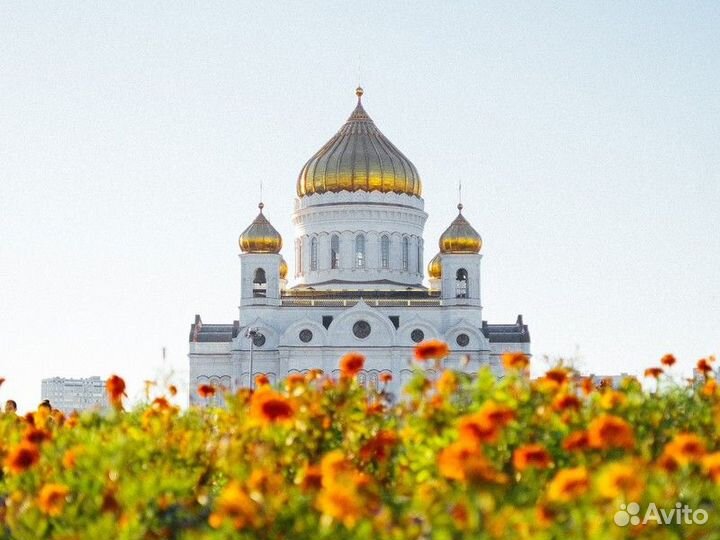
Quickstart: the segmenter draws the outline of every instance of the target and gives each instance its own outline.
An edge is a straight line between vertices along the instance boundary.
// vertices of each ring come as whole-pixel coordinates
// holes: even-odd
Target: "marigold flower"
[[[257,374],[255,377],[255,386],[257,387],[266,385],[270,385],[270,380],[266,374]]]
[[[40,455],[37,445],[24,441],[17,446],[10,450],[6,458],[6,465],[10,472],[17,474],[27,470],[39,461]]]
[[[295,373],[288,376],[285,381],[285,386],[289,389],[293,389],[306,383],[306,379],[304,375],[297,373]]]
[[[64,507],[66,498],[69,493],[69,488],[64,485],[51,483],[49,484],[45,484],[40,490],[38,497],[38,506],[43,513],[52,517],[55,517],[61,514]]]
[[[322,476],[322,482],[323,486],[327,486],[335,482],[339,477],[353,471],[352,465],[340,450],[333,450],[324,455],[321,461],[320,468]]]
[[[591,393],[596,389],[593,379],[589,377],[586,377],[582,379],[581,386],[582,390],[585,395],[589,395]]]
[[[669,367],[673,366],[676,362],[676,358],[671,354],[667,354],[662,357],[660,361],[662,365]]]
[[[178,391],[176,386],[174,385],[170,385],[168,388],[169,393],[171,397],[173,397],[177,395]]]
[[[709,475],[713,482],[720,483],[720,452],[715,452],[710,454],[705,455],[702,459],[702,466],[705,473]]]
[[[320,467],[316,466],[306,466],[301,473],[300,486],[305,491],[320,489],[322,482],[322,473]]]
[[[646,377],[650,377],[658,379],[664,372],[665,371],[661,368],[657,367],[650,367],[652,368],[647,368],[644,373],[645,378]]]
[[[507,476],[494,469],[479,447],[461,440],[453,443],[441,451],[438,457],[438,467],[440,474],[446,478],[463,482],[476,482],[481,481],[495,483],[507,483]]]
[[[625,501],[638,500],[641,496],[644,486],[644,482],[638,474],[638,468],[629,464],[623,463],[612,463],[604,468],[598,478],[598,492],[605,498],[612,499],[623,496]]]
[[[379,375],[379,379],[381,383],[386,384],[390,383],[392,381],[393,377],[391,373],[389,372],[384,372]]]
[[[553,399],[552,406],[555,411],[562,411],[570,409],[576,410],[580,408],[581,404],[580,399],[573,394],[559,394]]]
[[[349,528],[354,527],[363,515],[366,504],[354,486],[349,484],[342,484],[334,483],[321,491],[317,499],[316,504],[319,511],[328,516],[342,523]]]
[[[458,425],[460,439],[468,443],[477,444],[483,443],[496,442],[499,434],[499,430],[515,418],[515,411],[509,407],[489,401],[484,404],[478,412],[460,418]]]
[[[567,436],[563,442],[563,446],[564,450],[569,451],[582,451],[588,449],[590,446],[588,433],[585,431],[575,431]]]
[[[364,461],[369,461],[373,459],[380,461],[384,461],[388,458],[393,447],[398,443],[399,439],[395,432],[388,430],[380,430],[374,437],[369,440],[361,447],[359,452],[360,458]]]
[[[523,371],[527,368],[529,364],[529,360],[528,356],[521,352],[507,352],[502,355],[502,359],[503,365],[505,369]]]
[[[673,456],[669,455],[668,453],[664,452],[658,459],[656,463],[658,467],[662,469],[668,473],[673,473],[679,469],[680,465]]]
[[[516,470],[523,471],[529,468],[533,468],[544,469],[550,467],[552,463],[552,459],[549,453],[543,445],[539,444],[528,444],[515,449],[513,456],[513,464]]]
[[[52,434],[48,431],[43,429],[39,429],[33,426],[28,426],[23,435],[23,440],[35,445],[39,445],[44,442],[51,440]]]
[[[606,410],[610,410],[625,405],[627,401],[627,397],[622,393],[612,389],[613,388],[606,388],[603,392],[600,398],[600,406]]]
[[[469,511],[467,505],[463,503],[456,503],[450,510],[450,514],[455,524],[458,529],[463,530],[467,529],[469,524]]]
[[[565,368],[558,367],[548,370],[545,374],[545,378],[554,382],[560,385],[564,384],[568,380],[570,372],[569,370]]]
[[[548,486],[548,499],[551,501],[564,503],[569,502],[581,496],[588,490],[590,482],[586,467],[578,467],[560,470],[550,482]]]
[[[342,377],[347,378],[353,378],[363,369],[365,358],[361,353],[353,352],[344,355],[340,360],[340,368]]]
[[[705,377],[709,376],[707,375],[712,372],[712,367],[709,362],[708,359],[703,358],[698,361],[696,366],[698,371],[700,371]]]
[[[69,470],[75,469],[78,454],[82,451],[80,447],[76,447],[67,450],[64,454],[62,460],[63,467]]]
[[[216,388],[212,385],[208,384],[202,384],[198,386],[197,392],[200,397],[204,399],[210,398],[210,397],[214,396],[216,392]]]
[[[285,422],[290,420],[294,417],[295,411],[294,403],[289,399],[277,392],[266,387],[262,387],[261,389],[254,393],[251,402],[251,416],[265,423]]]
[[[592,420],[588,427],[588,433],[590,446],[594,448],[601,449],[622,448],[629,449],[634,447],[634,437],[633,430],[630,424],[622,418],[611,415],[602,415]]]
[[[545,504],[541,504],[536,507],[535,515],[537,522],[540,527],[544,529],[550,527],[553,523],[555,519],[556,514],[554,510],[549,506]]]
[[[433,339],[424,341],[416,345],[414,351],[414,358],[419,361],[436,360],[437,361],[446,358],[450,353],[448,344],[440,340]]]
[[[151,405],[152,408],[159,411],[167,410],[171,408],[171,404],[163,395],[154,399]]]
[[[717,393],[718,384],[716,379],[708,379],[703,386],[702,390],[702,394],[707,397],[711,397]]]
[[[704,443],[700,437],[693,433],[679,433],[667,444],[664,450],[664,454],[666,454],[676,461],[679,465],[685,465],[692,462],[699,462],[706,453],[706,448]]]
[[[254,502],[237,481],[231,481],[223,490],[218,498],[215,511],[209,517],[209,524],[214,528],[219,528],[226,519],[230,519],[233,523],[235,528],[239,530],[249,526],[254,526],[258,524],[259,509],[257,503]]]
[[[444,370],[441,375],[436,382],[436,386],[439,393],[446,396],[451,394],[455,391],[457,387],[458,381],[456,374],[452,371],[448,370]]]
[[[125,391],[126,387],[125,381],[120,377],[116,375],[112,375],[106,382],[106,390],[111,404],[116,407],[121,406],[122,397],[126,395]]]

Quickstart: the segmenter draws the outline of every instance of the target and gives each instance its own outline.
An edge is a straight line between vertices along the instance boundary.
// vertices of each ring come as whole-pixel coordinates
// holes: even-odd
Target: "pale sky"
[[[354,106],[358,78],[365,89],[364,106],[383,133],[415,163],[422,178],[427,213],[425,261],[435,254],[439,235],[455,215],[457,181],[463,180],[465,215],[484,238],[482,277],[484,316],[490,323],[513,322],[520,312],[530,326],[534,356],[578,356],[586,373],[638,373],[671,351],[686,370],[701,356],[720,352],[720,9],[718,2],[477,3],[331,2],[256,3],[223,2],[15,2],[0,3],[0,376],[7,377],[0,399],[15,398],[23,411],[38,404],[41,377],[122,374],[131,384],[131,397],[138,394],[142,380],[174,372],[176,380],[187,380],[188,331],[196,312],[207,322],[231,322],[238,315],[240,268],[236,238],[256,214],[260,182],[264,183],[266,214],[285,239],[284,255],[293,269],[291,213],[297,175],[305,161],[342,125]]]

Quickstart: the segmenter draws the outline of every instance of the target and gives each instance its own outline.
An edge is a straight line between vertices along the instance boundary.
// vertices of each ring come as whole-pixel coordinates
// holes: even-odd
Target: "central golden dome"
[[[362,88],[358,87],[356,91],[358,98],[357,106],[341,129],[305,164],[299,175],[297,185],[297,193],[299,197],[318,193],[348,191],[373,191],[403,193],[414,196],[420,197],[422,190],[421,181],[416,168],[378,129],[362,107],[361,98],[363,94]]]

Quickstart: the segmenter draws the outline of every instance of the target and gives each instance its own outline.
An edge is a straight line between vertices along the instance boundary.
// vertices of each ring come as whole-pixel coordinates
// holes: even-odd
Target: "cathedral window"
[[[332,235],[331,240],[331,268],[335,269],[339,268],[339,239],[338,235]]]
[[[389,237],[385,234],[381,239],[381,265],[383,269],[389,269],[389,258],[390,244]]]
[[[456,298],[468,298],[468,274],[466,269],[461,268],[456,271]]]
[[[404,236],[402,244],[402,264],[403,270],[408,270],[409,266],[409,238]]]
[[[267,283],[265,271],[261,268],[257,268],[254,275],[253,282],[253,297],[265,297],[267,292]]]
[[[355,266],[358,268],[364,268],[365,264],[365,236],[361,234],[356,237],[355,242],[355,250],[356,254],[355,259]]]
[[[318,270],[318,251],[317,238],[313,237],[311,240],[311,253],[310,270]]]

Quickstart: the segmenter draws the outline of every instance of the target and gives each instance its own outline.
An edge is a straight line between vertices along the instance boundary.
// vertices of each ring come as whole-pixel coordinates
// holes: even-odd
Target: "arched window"
[[[404,236],[402,243],[402,260],[403,270],[408,270],[409,266],[409,238]]]
[[[318,251],[317,238],[313,237],[311,240],[311,253],[310,270],[318,270]]]
[[[389,268],[389,261],[390,241],[388,235],[381,236],[381,266],[384,270]]]
[[[253,297],[266,297],[267,287],[266,273],[263,268],[257,268],[254,275],[253,282]]]
[[[339,239],[338,235],[332,235],[331,240],[331,268],[335,269],[339,268],[340,261],[339,244]]]
[[[417,249],[417,274],[421,274],[423,270],[422,259],[422,245],[420,240],[418,240]]]
[[[364,268],[365,264],[365,236],[361,234],[356,237],[355,242],[355,266],[358,268]]]
[[[466,269],[461,268],[456,271],[456,298],[468,298],[468,274]]]

